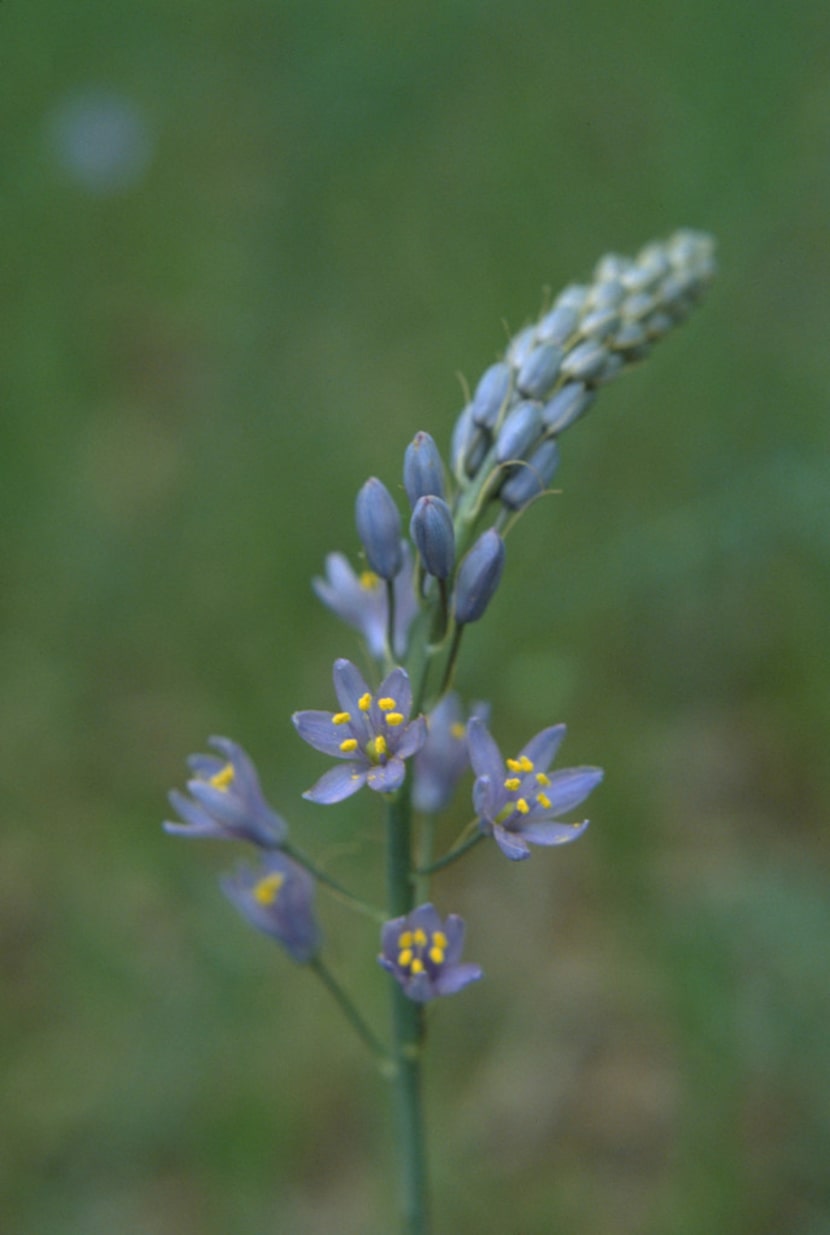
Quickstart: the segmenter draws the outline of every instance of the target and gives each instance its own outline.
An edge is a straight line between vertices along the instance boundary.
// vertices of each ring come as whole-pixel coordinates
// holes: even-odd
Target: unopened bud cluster
[[[591,283],[568,285],[547,312],[536,322],[520,331],[511,341],[503,359],[484,372],[470,401],[456,420],[451,453],[452,470],[462,489],[480,480],[483,471],[491,478],[490,495],[497,493],[508,510],[519,510],[548,486],[559,462],[554,440],[591,406],[599,388],[648,355],[654,344],[687,317],[715,273],[714,241],[704,233],[680,230],[664,242],[650,243],[633,259],[609,253],[597,263]]]

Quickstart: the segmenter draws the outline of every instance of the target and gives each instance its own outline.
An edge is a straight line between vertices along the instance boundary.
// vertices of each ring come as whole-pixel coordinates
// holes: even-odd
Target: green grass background
[[[210,732],[232,734],[258,759],[270,798],[332,872],[372,893],[379,877],[377,801],[316,810],[298,797],[324,766],[292,733],[291,710],[330,704],[330,663],[357,645],[314,600],[308,582],[332,547],[354,553],[353,493],[370,473],[397,487],[404,445],[423,427],[444,445],[462,401],[458,372],[473,381],[552,289],[588,273],[603,250],[629,251],[684,224],[717,234],[722,273],[702,311],[566,436],[559,495],[535,507],[510,541],[508,573],[485,623],[469,633],[459,685],[493,701],[495,734],[514,749],[541,725],[567,719],[566,763],[599,762],[608,771],[582,842],[513,867],[487,847],[435,882],[437,904],[469,917],[469,952],[489,979],[435,1011],[428,1082],[438,1235],[826,1235],[830,1230],[830,884],[827,873],[830,545],[827,456],[828,121],[827,14],[821,3],[495,3],[463,0],[381,3],[6,0],[0,8],[2,164],[0,384],[2,854],[0,867],[2,1229],[18,1235],[390,1235],[395,1181],[383,1087],[314,981],[236,918],[215,887],[231,850],[163,838],[166,792]],[[155,148],[144,178],[120,193],[95,197],[72,180],[48,140],[53,116],[67,101],[98,87],[120,93],[142,112]],[[333,965],[379,1019],[386,1010],[373,930],[329,902],[322,906]],[[445,838],[468,814],[460,801]]]

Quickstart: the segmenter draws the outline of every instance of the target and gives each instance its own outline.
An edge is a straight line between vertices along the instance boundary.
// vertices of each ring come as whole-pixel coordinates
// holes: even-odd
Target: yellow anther
[[[391,697],[383,697],[378,699],[378,705],[381,711],[387,712],[395,709],[397,705],[395,699]]]
[[[504,780],[504,787],[511,791],[515,791],[518,790],[521,784],[521,778],[516,777],[512,777]]]
[[[518,761],[520,770],[523,772],[530,772],[534,770],[534,764],[526,755],[522,755]]]
[[[448,941],[446,935],[441,931],[434,931],[432,937],[433,945],[444,950],[448,946]]]
[[[285,880],[285,876],[278,872],[274,872],[264,877],[255,884],[252,890],[253,897],[260,905],[269,906],[274,903]]]
[[[388,712],[385,718],[386,722],[389,726],[394,727],[401,725],[404,721],[404,715],[399,712]]]
[[[444,950],[438,947],[432,947],[428,954],[430,959],[434,964],[439,965],[443,963],[445,956]]]
[[[418,927],[413,933],[413,941],[416,947],[424,947],[427,943],[427,936],[424,930]]]
[[[357,749],[358,745],[357,739],[353,738],[349,738],[342,741],[339,746],[340,751],[344,753],[350,753]]]
[[[351,716],[348,711],[344,711],[333,714],[332,719],[332,723],[335,725],[342,725],[351,722]]]
[[[509,758],[505,760],[508,770],[515,772],[522,770],[520,760]]]
[[[376,589],[380,583],[380,577],[369,569],[361,573],[359,577],[360,586],[367,591]]]
[[[536,782],[541,786],[545,787],[549,786],[551,782],[549,777],[543,772],[537,772],[535,775]]]
[[[387,744],[386,740],[382,734],[376,736],[373,742],[375,754],[379,757],[385,755],[387,752]]]
[[[523,815],[529,812],[530,808],[527,802],[524,798],[518,798],[515,804],[517,810]]]
[[[398,958],[398,965],[404,968],[409,966],[413,959],[413,953],[411,949],[407,948],[400,951]]]
[[[551,799],[545,794],[540,792],[537,796],[537,800],[540,805],[546,809],[549,809],[551,806]]]
[[[227,790],[229,786],[233,781],[235,776],[235,772],[232,765],[228,763],[209,779],[208,783],[214,788],[223,791]]]
[[[412,931],[405,931],[400,934],[398,942],[401,949],[411,948],[413,941]]]
[[[462,740],[465,736],[466,731],[464,725],[460,722],[456,722],[451,726],[450,733],[453,738],[457,740]]]
[[[423,961],[416,957],[411,964],[411,973],[416,975],[424,972],[425,967]]]
[[[371,708],[372,700],[372,695],[367,691],[358,701],[358,706],[362,712],[366,712]]]

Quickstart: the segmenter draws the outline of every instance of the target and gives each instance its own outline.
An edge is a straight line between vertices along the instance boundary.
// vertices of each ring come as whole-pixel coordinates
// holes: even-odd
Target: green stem
[[[337,881],[328,875],[309,858],[305,853],[290,842],[286,842],[281,846],[282,850],[312,874],[320,883],[324,885],[341,900],[355,910],[369,917],[374,921],[380,923],[386,920],[386,916],[383,911],[369,904],[356,896]]]
[[[309,968],[315,973],[332,996],[349,1022],[377,1059],[382,1072],[386,1075],[390,1075],[394,1066],[394,1058],[388,1049],[377,1037],[368,1025],[351,999],[319,956],[309,961]]]
[[[420,1060],[423,1036],[423,1008],[407,998],[399,984],[392,982],[392,1017],[393,1047],[397,1068],[395,1078],[395,1101],[402,1174],[402,1214],[404,1235],[429,1235],[427,1168],[423,1121]],[[412,816],[409,777],[397,794],[389,803],[387,817],[387,893],[390,918],[405,916],[414,908],[414,884],[411,871]]]
[[[478,830],[475,834],[462,841],[440,859],[428,865],[420,867],[416,873],[419,878],[427,877],[445,868],[463,856],[482,841],[486,834]]]

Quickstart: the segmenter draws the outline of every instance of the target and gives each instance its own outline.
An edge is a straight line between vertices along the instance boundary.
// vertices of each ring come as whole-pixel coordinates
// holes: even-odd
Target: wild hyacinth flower
[[[420,1004],[438,997],[454,994],[483,976],[481,966],[460,962],[466,926],[460,916],[450,914],[444,922],[431,903],[420,906],[407,915],[384,923],[381,934],[382,952],[378,958],[380,965],[394,976],[408,998]]]
[[[438,813],[447,807],[458,782],[470,765],[465,718],[460,698],[456,692],[450,692],[441,700],[427,717],[427,739],[414,759],[413,804],[416,810],[428,814]],[[489,714],[489,704],[475,703],[470,714],[486,721]]]
[[[371,656],[378,661],[385,657],[388,620],[388,593],[383,581],[375,572],[367,570],[357,575],[343,553],[332,553],[326,556],[326,578],[316,577],[311,584],[320,600],[349,626],[361,633]],[[401,567],[393,581],[395,616],[394,656],[404,656],[410,626],[419,608],[412,583],[412,551],[407,541],[401,543]]]
[[[582,834],[588,824],[587,820],[576,824],[560,822],[558,817],[581,804],[603,777],[602,770],[592,767],[578,767],[547,773],[566,731],[564,724],[546,728],[532,738],[515,757],[504,760],[498,746],[481,720],[473,717],[468,724],[468,738],[471,762],[476,776],[472,799],[482,831],[493,836],[503,853],[513,861],[530,857],[529,843],[547,846],[569,843]]]
[[[320,949],[321,935],[313,908],[315,881],[309,873],[284,853],[274,852],[264,855],[256,868],[242,866],[221,880],[220,885],[224,893],[237,909],[253,926],[277,940],[295,962],[303,964],[312,960]]]
[[[326,772],[315,785],[303,794],[306,799],[323,804],[331,804],[349,798],[365,784],[377,792],[392,793],[400,787],[405,777],[405,760],[421,748],[426,738],[426,727],[423,715],[409,722],[412,694],[408,676],[403,669],[395,668],[382,682],[376,694],[372,693],[358,669],[346,659],[338,659],[334,664],[333,679],[340,710],[335,713],[311,710],[296,712],[292,719],[301,738],[317,750],[344,761],[343,765]]]
[[[220,752],[219,756],[198,754],[190,757],[187,762],[196,775],[186,783],[190,798],[175,789],[169,793],[169,800],[185,823],[164,822],[167,833],[191,837],[244,840],[266,849],[277,848],[287,837],[287,824],[268,804],[262,792],[255,766],[250,758],[239,745],[226,738],[212,737],[208,743]]]

